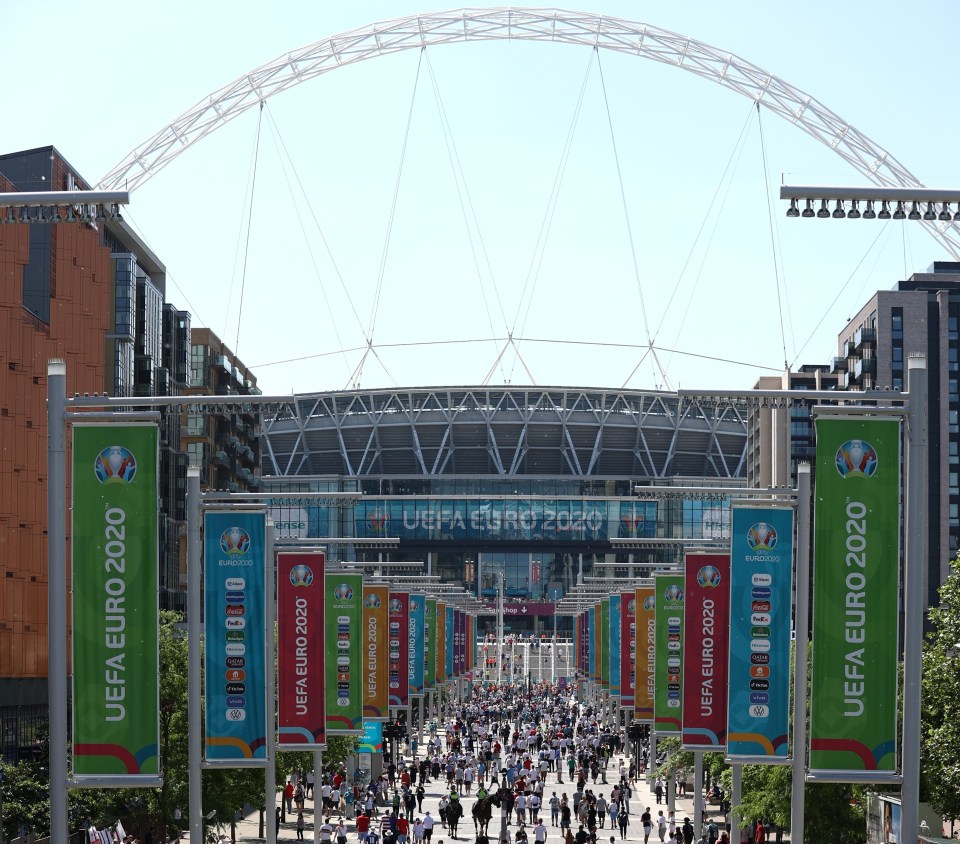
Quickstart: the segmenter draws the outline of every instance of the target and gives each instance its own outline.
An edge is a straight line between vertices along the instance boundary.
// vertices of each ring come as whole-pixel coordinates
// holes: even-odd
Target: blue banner
[[[426,597],[421,594],[411,594],[409,598],[409,639],[408,646],[409,668],[409,695],[419,695],[424,692],[425,630],[425,609]]]
[[[445,609],[445,628],[446,634],[445,663],[446,661],[445,672],[446,678],[448,682],[454,677],[454,664],[455,654],[454,639],[455,635],[454,616],[454,606],[447,606]]]
[[[608,622],[609,626],[608,636],[609,648],[609,688],[611,695],[619,696],[621,692],[621,595],[610,595],[609,602]]]
[[[363,734],[358,740],[357,753],[372,753],[379,754],[383,752],[383,721],[365,721],[363,723]]]
[[[595,629],[596,631],[597,614],[596,607],[592,607],[587,610],[588,660],[588,676],[591,680],[596,677],[597,665],[597,656],[595,644],[596,640]]]
[[[265,653],[265,534],[266,512],[209,509],[205,514],[204,541],[205,639],[205,755],[208,760],[232,760],[247,766],[256,759],[266,765]]]
[[[793,509],[789,507],[749,506],[734,504],[732,526],[727,757],[748,757],[754,762],[784,763],[789,755],[790,656],[793,577]]]

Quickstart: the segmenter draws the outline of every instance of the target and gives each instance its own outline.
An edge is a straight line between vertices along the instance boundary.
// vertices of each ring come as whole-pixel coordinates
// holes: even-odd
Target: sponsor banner
[[[456,644],[456,676],[461,677],[465,672],[465,614],[461,611],[457,609],[455,614],[456,626],[455,640]]]
[[[129,777],[128,786],[137,786],[137,777],[155,777],[160,773],[158,679],[158,442],[156,425],[73,425],[72,473],[73,505],[72,539],[73,677],[73,770],[77,777],[107,775]]]
[[[424,692],[425,635],[425,596],[421,594],[410,594],[409,599],[408,640],[408,659],[409,687],[410,695],[418,695]]]
[[[606,641],[608,657],[608,682],[611,695],[620,696],[621,692],[621,666],[620,662],[621,652],[621,596],[612,594],[607,600],[608,604],[608,628]]]
[[[697,750],[718,751],[726,748],[729,601],[730,575],[730,554],[691,553],[685,556],[684,642],[683,671],[683,694],[681,742],[684,747]]]
[[[897,692],[900,505],[900,419],[845,418],[823,414],[816,419],[817,445],[815,502],[813,638],[809,766],[811,771],[894,772],[897,768]]]
[[[408,636],[409,614],[409,593],[391,591],[389,595],[388,616],[389,629],[388,644],[388,674],[389,706],[403,708],[409,704],[409,663]]]
[[[793,509],[788,507],[734,505],[732,517],[732,554],[731,563],[727,757],[769,758],[771,762],[786,762],[789,752],[791,611],[793,588]]]
[[[363,725],[363,731],[358,741],[358,753],[382,754],[384,748],[383,737],[383,720],[364,720]]]
[[[594,606],[587,609],[586,643],[587,663],[587,674],[592,682],[596,683],[596,667],[597,663],[596,638],[595,634],[597,613],[597,608]]]
[[[204,517],[204,566],[205,758],[211,760],[262,761],[266,766],[266,731],[265,678],[266,674],[265,587],[266,552],[265,541],[266,511],[206,510]],[[237,655],[238,644],[244,645],[243,655]]]
[[[446,604],[442,601],[437,601],[436,612],[435,637],[436,637],[436,685],[442,685],[447,681],[446,664],[446,659],[447,645],[445,633],[446,633]]]
[[[610,676],[609,620],[610,612],[610,598],[602,598],[599,604],[598,639],[598,651],[600,660],[598,680],[602,688],[608,689]]]
[[[425,602],[424,621],[424,689],[429,690],[434,688],[436,684],[437,647],[437,631],[436,627],[437,609],[437,603],[435,599],[427,598]]]
[[[639,587],[635,589],[636,609],[636,622],[637,636],[635,690],[635,718],[642,721],[652,722],[654,714],[656,666],[656,611],[655,587]]]
[[[621,650],[620,654],[621,672],[621,706],[632,710],[635,705],[636,653],[637,638],[636,613],[636,597],[634,591],[621,593]]]
[[[467,614],[466,618],[467,640],[469,643],[469,649],[467,655],[467,671],[471,673],[475,665],[476,651],[475,618],[472,614]]]
[[[455,608],[452,606],[447,606],[445,610],[446,614],[445,621],[445,675],[447,681],[453,680],[455,676]]]
[[[388,718],[389,695],[388,626],[389,590],[386,585],[375,585],[363,584],[363,623],[364,637],[363,660],[363,716],[365,724]]]
[[[300,749],[320,749],[325,742],[324,681],[324,594],[323,583],[325,558],[323,552],[281,552],[277,554],[278,746]],[[236,652],[245,652],[245,642],[239,641],[233,644]]]
[[[363,634],[363,578],[361,574],[331,572],[325,575],[326,619],[326,645],[330,652],[326,662],[326,733],[359,735],[362,728],[363,714],[364,661],[363,652],[365,641]]]
[[[672,575],[656,575],[654,579],[655,586],[656,660],[654,714],[654,730],[659,733],[680,732],[682,721],[683,634],[684,614],[684,576],[680,574]]]

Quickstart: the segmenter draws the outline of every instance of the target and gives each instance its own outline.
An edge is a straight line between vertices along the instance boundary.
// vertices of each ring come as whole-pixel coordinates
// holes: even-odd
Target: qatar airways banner
[[[280,552],[277,556],[278,746],[302,750],[321,749],[325,741],[324,661],[324,612],[323,575],[325,558],[323,553]]]
[[[206,511],[204,518],[205,678],[205,756],[208,761],[228,762],[237,767],[264,767],[273,762],[266,757],[266,715],[265,696],[266,636],[265,625],[266,587],[265,580],[266,550],[265,543],[266,511],[221,509]]]
[[[331,651],[325,666],[326,690],[326,733],[338,735],[362,735],[363,707],[363,649],[365,642],[362,632],[363,620],[363,578],[360,574],[333,572],[325,575],[326,623],[326,641]]]
[[[815,502],[813,637],[809,764],[811,772],[822,771],[836,779],[849,772],[860,782],[868,770],[882,782],[897,770],[898,621],[900,550],[900,418],[854,417],[824,412],[815,419],[817,444]]]
[[[684,748],[696,750],[719,751],[726,748],[728,651],[729,636],[730,554],[686,554],[685,567],[683,699],[681,741]]]
[[[783,763],[787,761],[789,746],[790,658],[793,581],[793,508],[788,506],[734,504],[732,514],[730,640],[727,754],[729,758],[756,763]]]
[[[654,719],[654,731],[658,733],[679,733],[681,729],[682,707],[684,593],[684,575],[655,575],[656,665]]]
[[[655,696],[656,658],[656,648],[655,591],[654,587],[639,587],[635,589],[636,611],[636,629],[635,680],[634,684],[635,698],[634,710],[636,719],[648,723],[653,721]]]
[[[389,697],[388,682],[389,669],[388,652],[388,623],[389,591],[386,585],[363,584],[363,622],[364,638],[363,661],[363,715],[364,723],[388,718]]]
[[[620,639],[621,631],[621,600],[620,595],[612,595],[607,599],[608,605],[608,612],[607,651],[609,655],[608,660],[608,682],[611,695],[619,696],[621,692],[621,674],[620,667],[621,645]]]
[[[403,708],[409,704],[409,666],[408,643],[409,607],[409,594],[401,592],[390,592],[388,608],[389,630],[388,673],[389,681],[389,706]]]
[[[435,631],[436,650],[435,665],[436,674],[435,679],[437,686],[442,685],[447,681],[446,664],[446,659],[447,645],[445,636],[446,626],[446,603],[438,600],[436,606]]]
[[[109,775],[123,777],[125,786],[152,785],[160,772],[158,674],[158,553],[157,488],[158,442],[156,425],[73,425],[72,577],[73,599],[73,764],[76,777]],[[15,610],[11,592],[8,610]]]
[[[635,706],[636,641],[636,599],[634,591],[621,593],[621,650],[620,654],[621,672],[621,706],[631,709]]]

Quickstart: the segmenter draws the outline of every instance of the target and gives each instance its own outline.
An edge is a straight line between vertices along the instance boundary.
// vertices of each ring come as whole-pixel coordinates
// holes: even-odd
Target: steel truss
[[[283,413],[264,421],[263,473],[284,476],[427,476],[460,475],[607,477],[660,480],[670,477],[738,478],[743,474],[746,459],[748,404],[653,392],[524,387],[510,388],[471,387],[331,392],[297,396],[294,413]]]
[[[581,45],[636,55],[683,69],[746,96],[829,147],[871,182],[883,186],[923,187],[922,183],[896,158],[813,97],[741,57],[686,36],[641,23],[589,13],[543,9],[499,8],[467,9],[409,16],[371,24],[326,38],[283,55],[247,73],[203,99],[129,153],[98,184],[103,189],[121,188],[133,191],[197,141],[272,96],[335,69],[380,56],[437,45],[486,40],[522,40]],[[960,258],[960,231],[954,223],[922,222],[955,258]]]

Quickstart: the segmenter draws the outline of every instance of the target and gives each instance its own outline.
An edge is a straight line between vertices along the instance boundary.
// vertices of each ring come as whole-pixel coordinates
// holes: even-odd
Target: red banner
[[[620,641],[621,651],[620,655],[621,677],[621,706],[632,710],[635,704],[636,643],[636,601],[635,590],[621,593],[621,611],[620,616],[621,626]]]
[[[635,591],[635,601],[638,657],[635,666],[635,716],[638,720],[653,721],[654,713],[656,658],[655,587],[638,587]]]
[[[388,610],[389,627],[388,674],[389,706],[406,707],[409,701],[409,668],[408,645],[409,593],[390,592]]]
[[[324,656],[324,553],[280,552],[278,556],[277,615],[278,667],[278,746],[299,749],[319,749],[325,743]]]
[[[685,573],[683,687],[683,711],[681,741],[685,748],[700,750],[724,750],[726,746],[729,610],[730,558],[728,554],[698,554],[686,554]]]

